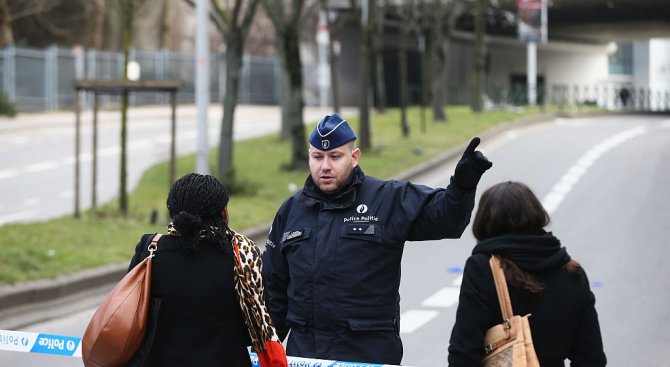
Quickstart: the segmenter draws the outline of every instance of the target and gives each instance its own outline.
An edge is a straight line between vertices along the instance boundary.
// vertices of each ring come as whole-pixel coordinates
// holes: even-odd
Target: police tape
[[[20,331],[4,330],[0,329],[0,350],[18,352],[48,354],[76,357],[82,357],[81,346],[81,337],[66,336],[60,335]],[[289,367],[393,367],[393,365],[389,365],[316,359],[287,356]],[[252,367],[260,367],[260,363],[256,353],[250,353]]]

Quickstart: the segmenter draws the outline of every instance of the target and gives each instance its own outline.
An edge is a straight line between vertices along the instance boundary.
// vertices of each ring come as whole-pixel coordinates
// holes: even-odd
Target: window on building
[[[622,43],[618,42],[617,45],[617,49],[614,53],[609,56],[609,75],[632,75],[633,65],[633,47],[632,43]]]

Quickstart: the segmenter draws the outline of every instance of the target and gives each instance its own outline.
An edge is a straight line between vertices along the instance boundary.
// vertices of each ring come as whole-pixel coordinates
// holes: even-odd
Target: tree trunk
[[[333,111],[339,112],[341,107],[340,103],[339,86],[339,69],[338,56],[335,52],[334,42],[335,38],[335,33],[333,30],[334,25],[331,23],[329,27],[328,59],[330,68],[330,77],[332,100]]]
[[[377,15],[374,20],[374,28],[372,39],[373,50],[374,70],[375,92],[377,99],[377,111],[381,113],[385,113],[387,105],[386,88],[384,70],[384,28],[385,8],[380,8],[376,13]]]
[[[123,30],[123,12],[117,4],[118,0],[105,0],[105,8],[108,10],[104,22],[104,31],[103,49],[110,50],[117,50],[122,49],[123,45],[122,37],[121,37]]]
[[[291,136],[290,132],[292,123],[291,120],[290,109],[289,105],[290,101],[291,86],[289,72],[286,63],[287,56],[285,54],[286,52],[284,42],[278,40],[279,45],[278,50],[279,55],[281,72],[280,73],[280,105],[282,106],[281,113],[281,125],[280,138],[282,141],[289,140]]]
[[[172,23],[173,21],[173,13],[174,5],[172,0],[164,0],[163,3],[163,10],[161,20],[160,45],[160,49],[165,49],[169,50],[172,49],[173,29]]]
[[[371,49],[371,36],[376,4],[376,0],[363,0],[368,2],[368,19],[362,22],[361,33],[361,42],[360,46],[361,50],[360,71],[361,93],[359,106],[360,122],[358,138],[359,146],[362,150],[369,150],[372,146],[370,126],[369,105],[370,107],[369,96],[370,83]]]
[[[448,116],[445,110],[445,107],[447,99],[448,85],[447,79],[448,63],[447,59],[448,55],[449,41],[448,37],[440,37],[439,44],[436,44],[436,49],[434,66],[435,74],[432,79],[432,90],[433,108],[434,120],[437,122],[448,122]]]
[[[305,169],[308,165],[305,131],[303,119],[303,84],[302,67],[299,49],[299,24],[287,24],[285,29],[284,42],[285,49],[284,54],[287,70],[290,89],[286,107],[288,113],[291,144],[291,156],[290,169]]]
[[[423,45],[421,51],[421,65],[422,63],[421,74],[420,101],[421,121],[421,132],[426,134],[426,125],[425,110],[429,102],[432,98],[431,87],[431,79],[435,76],[434,72],[432,53],[431,51],[434,47],[434,42],[432,33],[426,29],[422,29],[420,34],[423,40]]]
[[[446,93],[448,88],[447,77],[447,59],[448,55],[447,51],[448,39],[446,39],[443,29],[444,5],[437,1],[433,10],[434,16],[430,31],[431,37],[427,49],[428,56],[431,60],[431,67],[432,75],[428,82],[431,86],[431,98],[433,109],[433,118],[435,122],[447,122],[447,116],[445,111]]]
[[[7,0],[0,0],[0,49],[8,46],[14,43],[13,33],[12,26],[12,17],[11,10],[8,5]]]
[[[94,8],[92,30],[89,41],[89,46],[96,50],[102,50],[104,43],[105,17],[106,19],[107,10],[105,0],[93,0]]]
[[[218,153],[218,177],[220,181],[228,185],[232,184],[234,179],[233,152],[234,114],[238,100],[240,73],[242,66],[242,60],[243,52],[241,35],[237,34],[233,35],[234,31],[230,29],[229,36],[225,38],[227,47],[226,54],[226,90],[223,103],[223,114],[220,133],[220,139]]]
[[[483,107],[482,98],[484,79],[485,57],[485,46],[484,39],[486,23],[485,14],[486,4],[486,0],[477,0],[474,19],[475,25],[475,45],[474,66],[472,82],[472,88],[471,107],[473,111],[477,113],[482,112]]]
[[[399,97],[401,116],[401,133],[404,138],[409,137],[409,131],[407,119],[408,92],[407,73],[407,42],[409,30],[406,25],[401,26],[398,52],[399,62],[399,93],[400,93]]]
[[[127,182],[127,121],[128,99],[128,92],[122,92],[120,143],[120,185],[119,206],[121,214],[125,216],[128,211]],[[132,0],[123,0],[122,5],[123,26],[122,30],[123,34],[123,50],[124,54],[123,61],[123,79],[127,79],[127,68],[129,60],[129,52],[132,41],[133,33],[134,4]]]

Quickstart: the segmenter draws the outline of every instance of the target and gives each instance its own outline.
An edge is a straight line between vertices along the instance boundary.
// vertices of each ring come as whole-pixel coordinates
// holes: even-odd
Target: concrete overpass
[[[623,87],[633,91],[632,101],[647,101],[644,106],[661,105],[664,110],[669,105],[670,71],[670,0],[547,0],[548,43],[537,45],[537,66],[538,86],[546,90],[558,90],[573,103],[591,102],[602,98],[582,95],[597,90],[608,95],[608,105],[619,103],[614,100]],[[526,88],[526,45],[517,39],[517,0],[486,0],[488,4],[486,32],[486,93],[493,98],[497,91]],[[473,12],[469,9],[477,0],[447,0],[454,4],[462,5],[463,13],[458,18],[450,37],[448,72],[449,104],[468,104],[473,60]],[[355,104],[359,93],[357,66],[360,59],[358,52],[360,37],[355,26],[341,32],[342,50],[340,68],[340,95],[344,103]],[[386,31],[384,56],[387,99],[388,104],[397,103],[397,80],[398,76],[397,41],[399,18],[389,11],[386,17]],[[416,41],[409,46],[409,56],[411,103],[417,103],[421,82],[421,52]],[[330,0],[329,6],[340,11],[348,11],[351,5],[349,0]],[[393,0],[386,3],[392,5],[410,1],[418,3],[425,0]]]
[[[548,16],[548,36],[550,41],[579,41],[593,43],[600,43],[614,41],[627,41],[644,40],[652,38],[670,38],[670,0],[547,0]],[[490,18],[487,27],[487,33],[503,35],[515,35],[517,26],[501,21],[495,21],[495,18],[502,19],[499,12],[497,17]],[[502,12],[517,13],[516,0],[490,0],[490,4]],[[471,30],[471,17],[466,14],[459,21],[459,28],[465,30]]]

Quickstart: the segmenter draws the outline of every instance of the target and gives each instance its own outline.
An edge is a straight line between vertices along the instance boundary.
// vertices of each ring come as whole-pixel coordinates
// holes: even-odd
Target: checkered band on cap
[[[325,151],[333,149],[343,145],[356,139],[356,135],[346,120],[344,120],[338,113],[334,113],[331,115],[327,115],[320,121],[319,121],[309,137],[310,144],[316,148]]]

